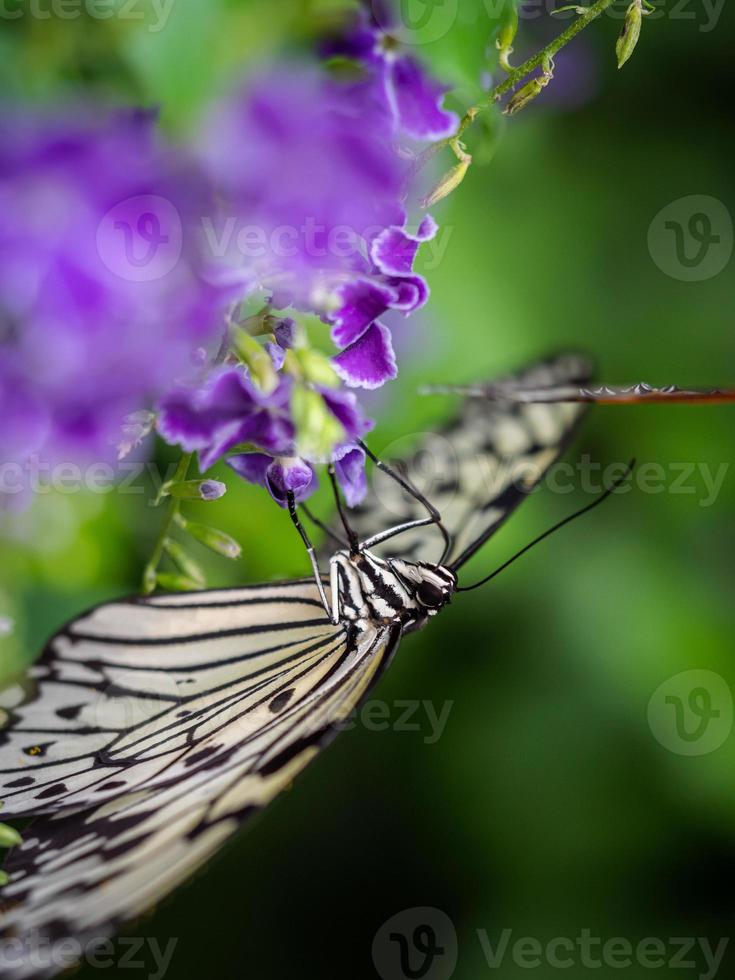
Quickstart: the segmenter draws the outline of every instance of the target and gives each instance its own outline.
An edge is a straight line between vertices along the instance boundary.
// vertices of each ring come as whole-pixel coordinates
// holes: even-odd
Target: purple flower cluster
[[[141,113],[108,118],[8,119],[0,155],[0,410],[4,422],[0,464],[38,454],[49,460],[107,459],[120,436],[125,415],[155,404],[158,433],[168,442],[197,453],[202,472],[224,458],[238,475],[265,487],[282,507],[290,494],[303,501],[317,486],[316,466],[332,463],[350,506],[365,497],[365,454],[358,444],[374,424],[362,413],[353,388],[375,389],[398,374],[391,333],[381,318],[391,310],[409,315],[428,301],[428,283],[413,270],[418,250],[438,230],[431,216],[409,225],[409,155],[401,141],[439,139],[453,131],[457,119],[440,106],[444,89],[385,37],[375,20],[362,12],[340,43],[341,52],[361,62],[361,77],[344,80],[311,66],[274,70],[256,77],[210,111],[190,160],[158,145],[153,116]],[[299,318],[314,315],[329,326],[336,351],[330,359],[310,349]],[[226,326],[233,345],[212,362],[207,346]],[[260,310],[265,329],[250,329],[246,306]]]
[[[229,456],[228,463],[235,472],[251,482],[264,486],[281,506],[286,506],[288,491],[292,491],[297,502],[305,499],[319,486],[314,465],[325,459],[303,459],[297,448],[297,428],[292,418],[291,401],[295,379],[288,374],[280,373],[276,387],[268,394],[253,382],[243,365],[227,365],[216,370],[202,387],[181,387],[170,392],[162,402],[158,425],[159,432],[168,442],[180,445],[188,452],[198,452],[201,471],[206,470],[235,448],[246,445],[252,449]],[[338,479],[350,505],[359,502],[365,495],[364,451],[355,443],[372,429],[372,422],[365,418],[353,393],[317,385],[313,390],[341,437],[331,454]],[[283,357],[283,348],[274,343],[280,350],[271,354],[275,365]],[[281,342],[290,332],[287,327],[280,330]]]
[[[201,185],[184,164],[158,146],[153,116],[138,112],[105,118],[40,118],[29,115],[4,117],[0,162],[0,407],[2,422],[0,463],[21,464],[34,454],[46,464],[113,459],[125,415],[154,400],[190,367],[193,349],[208,342],[221,319],[222,297],[205,278],[186,234],[201,201]]]

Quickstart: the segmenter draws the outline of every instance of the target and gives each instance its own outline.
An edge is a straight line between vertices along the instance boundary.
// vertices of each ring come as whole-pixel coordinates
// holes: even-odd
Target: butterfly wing
[[[54,638],[28,684],[11,687],[0,755],[6,814],[40,813],[4,865],[11,882],[3,890],[2,936],[19,937],[26,950],[12,977],[36,976],[39,956],[54,957],[54,943],[72,937],[83,943],[104,937],[166,895],[207,860],[251,813],[269,803],[317,754],[367,692],[396,649],[400,631],[386,626],[356,633],[328,623],[312,582],[282,585],[161,597],[105,605],[78,619]],[[55,973],[53,960],[43,970]]]
[[[459,416],[438,433],[425,435],[409,458],[399,461],[389,460],[437,507],[452,542],[445,564],[457,568],[470,558],[531,492],[570,441],[587,407],[579,404],[526,404],[516,401],[492,401],[479,397],[465,399]],[[425,508],[385,474],[375,470],[369,497],[350,517],[362,541],[392,525],[403,524],[426,516]],[[585,385],[591,376],[591,364],[579,355],[567,354],[538,363],[497,383],[523,390],[570,384]],[[374,549],[384,557],[399,557],[412,560],[438,561],[444,545],[436,530],[422,528],[402,534]]]

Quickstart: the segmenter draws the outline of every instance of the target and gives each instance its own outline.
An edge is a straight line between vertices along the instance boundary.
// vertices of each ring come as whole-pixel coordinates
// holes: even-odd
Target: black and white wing
[[[435,434],[424,434],[413,452],[405,460],[385,459],[411,481],[438,510],[451,539],[451,548],[444,562],[457,569],[474,554],[533,489],[568,444],[586,410],[586,405],[565,403],[537,404],[469,397],[464,400],[459,416]],[[351,521],[362,541],[388,527],[426,517],[426,510],[387,475],[375,469],[366,503],[351,513]],[[592,372],[591,363],[580,355],[566,354],[536,364],[493,384],[493,391],[555,388],[562,385],[587,385]],[[384,557],[399,557],[411,560],[438,561],[444,546],[438,531],[425,527],[399,535],[374,550]]]
[[[400,631],[385,626],[357,633],[327,621],[313,581],[134,600],[101,606],[60,631],[26,680],[2,692],[5,729],[0,734],[0,797],[5,803],[2,816],[38,814],[4,866],[10,880],[0,894],[0,941],[20,943],[24,954],[7,974],[15,979],[58,972],[55,944],[71,937],[83,945],[106,936],[162,898],[207,861],[253,812],[269,803],[306,766],[368,691],[396,649]]]

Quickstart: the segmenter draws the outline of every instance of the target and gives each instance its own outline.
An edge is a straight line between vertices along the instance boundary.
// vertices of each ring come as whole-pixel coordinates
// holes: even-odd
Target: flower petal
[[[428,300],[430,292],[427,282],[422,276],[416,275],[403,278],[392,278],[391,283],[397,291],[397,299],[392,305],[393,309],[401,310],[408,314],[423,306]]]
[[[363,502],[367,494],[367,480],[365,470],[365,453],[361,448],[355,447],[334,462],[335,472],[338,481],[349,507],[355,507]]]
[[[278,321],[274,327],[274,333],[277,344],[285,350],[293,347],[296,341],[297,330],[297,326],[295,322],[292,318],[288,317]]]
[[[404,277],[411,274],[418,250],[421,244],[432,239],[436,234],[438,227],[432,216],[425,216],[415,235],[411,235],[402,228],[395,226],[388,227],[372,241],[371,256],[376,266],[383,274],[393,277]]]
[[[249,482],[266,487],[267,471],[274,458],[264,453],[245,453],[230,457],[226,462],[235,472]]]
[[[389,68],[394,104],[400,126],[407,134],[421,140],[434,141],[451,136],[457,129],[459,120],[456,114],[442,109],[440,104],[447,89],[428,75],[418,61],[409,56],[400,56],[395,58]]]
[[[362,438],[375,427],[374,421],[365,417],[354,393],[338,389],[331,389],[321,388],[321,393],[327,406],[342,426],[350,443]]]
[[[330,318],[334,324],[331,335],[335,344],[340,347],[345,347],[357,340],[370,324],[387,311],[398,297],[396,291],[390,287],[366,278],[360,278],[340,286],[337,292],[342,302],[341,306]]]
[[[395,354],[392,346],[390,329],[376,320],[358,340],[333,359],[335,370],[348,386],[375,389],[398,376]]]
[[[266,343],[265,347],[271,359],[273,366],[276,371],[280,371],[284,363],[285,357],[285,351],[283,347],[276,343]]]

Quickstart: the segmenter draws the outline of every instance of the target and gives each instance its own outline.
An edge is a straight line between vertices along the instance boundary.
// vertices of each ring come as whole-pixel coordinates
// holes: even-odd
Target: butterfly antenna
[[[676,386],[656,387],[643,383],[627,386],[601,386],[593,388],[578,387],[571,385],[558,385],[525,388],[518,385],[500,383],[489,385],[431,385],[420,388],[420,394],[457,394],[491,401],[530,404],[585,403],[604,405],[676,403],[697,405],[716,404],[726,404],[735,402],[735,389],[684,389]]]
[[[529,551],[559,530],[568,524],[590,512],[601,505],[627,480],[636,464],[636,460],[632,459],[628,464],[624,473],[600,496],[596,500],[562,520],[532,541],[513,556],[488,576],[471,586],[458,588],[457,592],[465,592],[474,590],[488,583]]]
[[[348,539],[350,551],[354,555],[358,554],[360,550],[358,535],[350,525],[344,509],[339,489],[336,478],[334,466],[331,463],[328,468],[328,473],[334,494],[337,510]]]
[[[376,466],[394,480],[406,492],[422,505],[429,513],[433,522],[438,528],[444,540],[444,549],[439,564],[443,564],[451,549],[452,543],[448,532],[442,522],[440,513],[417,488],[386,463],[379,459],[361,439],[359,444],[366,454]]]

